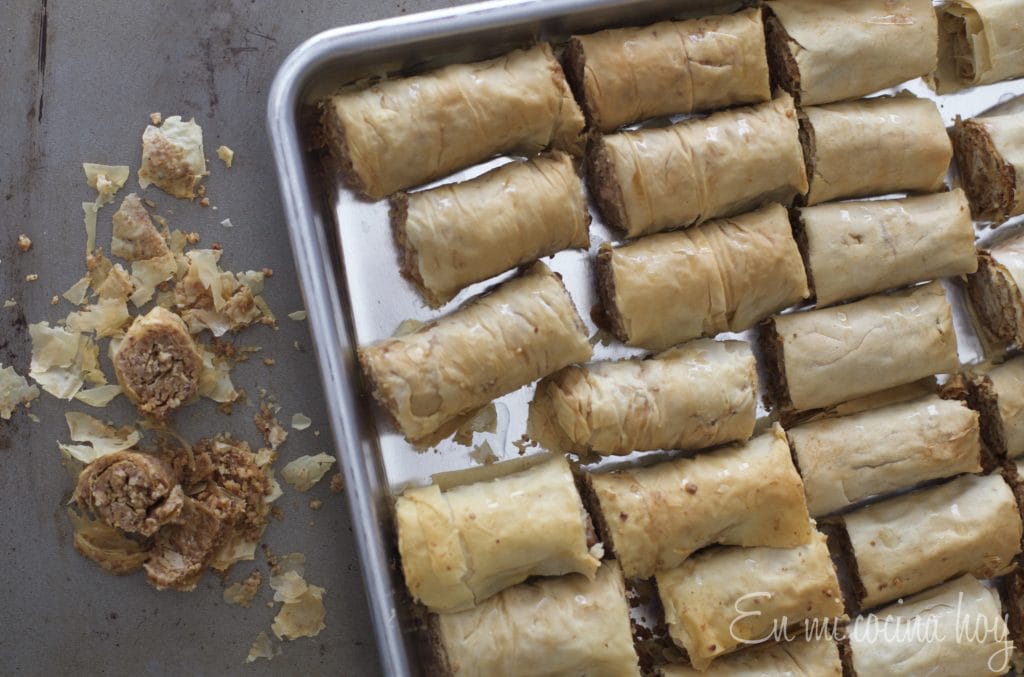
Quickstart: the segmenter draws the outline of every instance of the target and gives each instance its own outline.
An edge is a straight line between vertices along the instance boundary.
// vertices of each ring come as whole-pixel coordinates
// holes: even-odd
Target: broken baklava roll
[[[760,8],[752,8],[729,15],[713,16],[683,21],[666,21],[647,26],[619,28],[570,38],[566,55],[566,70],[589,121],[598,130],[608,132],[626,124],[650,118],[766,101],[772,98]]]
[[[933,101],[904,95],[803,108],[804,119],[801,124],[801,135],[805,148],[810,186],[805,203],[811,205],[838,199],[881,195],[898,192],[934,192],[941,189],[952,157],[952,148],[942,117]]]
[[[797,218],[798,239],[801,243],[817,305],[820,307],[921,281],[972,273],[977,269],[975,234],[967,201],[963,190],[955,189],[949,192],[901,199],[830,203],[800,209]]]
[[[1001,575],[1015,568],[1014,559],[1021,551],[1022,524],[1020,511],[1012,490],[1002,476],[996,475],[965,475],[941,485],[917,491],[867,506],[844,516],[843,522],[861,588],[858,592],[860,608],[869,608],[924,590],[952,577],[969,573],[979,578],[987,578]]]
[[[718,112],[705,118],[688,120],[666,127],[625,132],[597,138],[588,152],[588,182],[605,221],[633,238],[671,228],[693,225],[714,218],[738,214],[771,202],[789,203],[794,196],[805,193],[808,186],[796,110],[792,98],[785,94],[768,103]]]
[[[793,463],[782,427],[776,425],[772,430],[744,444],[736,444],[690,458],[682,458],[645,467],[586,475],[591,491],[599,506],[604,542],[611,547],[627,578],[649,578],[659,571],[679,566],[694,552],[709,545],[793,547],[811,542],[812,533],[802,483]]]
[[[159,530],[156,535],[150,557],[144,565],[148,582],[159,590],[170,589],[185,592],[193,590],[212,561],[228,532],[226,523],[217,515],[216,509],[205,502],[186,497],[179,519]]]
[[[383,340],[358,350],[358,359],[378,401],[386,408],[408,441],[419,444],[436,434],[453,432],[461,416],[473,412],[496,398],[573,363],[589,361],[592,351],[586,328],[560,278],[542,263],[537,262],[518,276],[461,306],[457,311],[424,325],[413,332]]]
[[[344,91],[329,98],[323,105],[323,128],[329,149],[353,186],[372,200],[443,176],[498,154],[509,153],[534,154],[546,149],[563,150],[575,155],[582,152],[585,121],[549,44],[543,43],[532,48],[517,50],[489,61],[451,65],[422,75],[384,80],[367,88]]]
[[[749,345],[741,341],[714,341],[705,339],[679,346],[647,359],[631,359],[570,366],[542,380],[530,405],[527,433],[532,439],[551,450],[576,453],[617,454],[664,449],[697,449],[749,438],[753,432],[756,415],[757,377],[754,357]]]
[[[462,677],[533,677],[539,675],[586,675],[596,677],[640,677],[639,660],[634,647],[623,576],[617,561],[605,561],[592,579],[577,574],[534,580],[510,588],[472,608],[457,613],[441,614],[431,617],[434,639],[445,675]]]
[[[960,675],[1003,675],[1009,671],[1013,645],[1009,638],[999,594],[967,574],[922,593],[857,618],[848,631],[850,666],[858,677],[908,677],[929,674]]]
[[[804,106],[827,103],[860,97],[930,73],[936,67],[937,23],[931,0],[842,0],[824,4],[816,0],[770,0],[766,3],[765,16],[768,54],[774,81],[791,94]]]
[[[1000,457],[1019,458],[1024,456],[1024,356],[1018,356],[990,369],[972,374],[968,381],[968,395],[971,406],[981,414],[981,435],[989,449]]]
[[[926,397],[845,416],[814,421],[787,430],[788,439],[803,480],[811,516],[818,517],[837,511],[868,497],[902,490],[926,481],[959,474],[982,472],[979,414],[958,400],[945,400],[932,394]]]
[[[144,316],[138,316],[130,326],[112,359],[117,379],[125,393],[143,415],[165,421],[176,409],[198,397],[199,386],[202,373],[202,358],[186,325],[179,316],[157,305]]]
[[[447,613],[467,609],[532,576],[554,576],[577,572],[591,579],[600,565],[600,546],[593,547],[590,524],[567,460],[561,454],[530,469],[494,480],[456,487],[444,492],[436,485],[406,490],[397,500],[396,508],[399,549],[405,581],[413,597],[433,611]]]
[[[1024,345],[1024,289],[1021,285],[1024,281],[1024,235],[1017,235],[985,250],[978,251],[978,272],[967,276],[968,297],[984,329],[1003,342]]]
[[[665,665],[660,668],[660,677],[735,677],[739,675],[770,675],[802,677],[843,677],[843,666],[838,647],[835,641],[822,637],[806,639],[801,634],[788,641],[760,643],[740,651],[718,658],[706,670],[698,670],[694,667],[681,665]]]
[[[73,498],[81,509],[95,515],[109,525],[127,532],[148,537],[156,533],[161,527],[177,518],[182,509],[185,497],[176,472],[165,459],[151,454],[130,450],[106,454],[87,465],[79,475]]]
[[[827,407],[939,373],[953,373],[960,369],[951,308],[941,284],[933,282],[897,293],[872,296],[856,302],[833,307],[773,316],[761,329],[761,341],[766,367],[770,374],[769,391],[778,409],[803,411]]]
[[[589,246],[589,216],[582,183],[569,155],[560,152],[524,162],[512,162],[472,180],[409,194],[401,193],[391,199],[391,217],[395,238],[401,251],[402,274],[411,280],[431,307],[442,306],[466,286],[567,248],[585,248]]]
[[[938,65],[932,83],[940,95],[966,88],[1024,76],[1024,30],[1020,21],[1024,13],[1024,0],[947,0],[938,9],[939,37]]]
[[[954,147],[959,175],[969,198],[973,215],[980,220],[1000,223],[1011,217],[1024,214],[1024,110],[1020,111],[985,115],[965,120],[957,118],[953,135]],[[1020,9],[1024,12],[1024,2]]]
[[[628,345],[660,350],[692,338],[748,329],[765,317],[802,300],[810,294],[804,266],[785,207],[773,203],[757,211],[732,218],[720,219],[683,231],[653,235],[619,247],[603,244],[598,254],[597,273],[602,304],[614,334]]]
[[[658,592],[673,641],[685,650],[693,666],[700,671],[709,668],[717,658],[750,644],[766,641],[784,630],[799,632],[806,620],[820,627],[833,627],[846,618],[840,588],[824,535],[815,531],[810,543],[792,548],[755,547],[751,548],[710,548],[689,558],[678,567],[657,572],[656,579]]]

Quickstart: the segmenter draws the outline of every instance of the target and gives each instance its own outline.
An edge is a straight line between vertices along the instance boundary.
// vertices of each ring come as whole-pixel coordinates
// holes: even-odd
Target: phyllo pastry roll
[[[934,395],[845,416],[818,420],[789,429],[787,435],[803,480],[811,515],[817,517],[839,510],[868,497],[902,490],[926,481],[965,473],[982,472],[979,415],[960,400],[945,400]]]
[[[958,171],[970,201],[973,215],[979,219],[999,223],[1013,216],[1024,214],[1024,110],[962,120],[957,118],[953,137]],[[1024,40],[1024,2],[1020,2],[1021,33]],[[1024,62],[1024,50],[1020,59]]]
[[[968,382],[970,404],[981,414],[981,435],[989,449],[998,455],[1013,458],[1024,457],[1024,356],[1018,356],[988,370],[972,374]]]
[[[801,130],[806,149],[810,187],[805,203],[811,205],[837,199],[881,195],[898,192],[935,192],[942,187],[952,156],[952,148],[942,117],[933,101],[905,95],[806,107]]]
[[[566,72],[580,98],[585,113],[594,127],[607,133],[625,124],[649,118],[766,101],[771,98],[767,57],[760,9],[752,8],[730,15],[713,16],[683,21],[666,21],[647,26],[612,29],[571,38],[566,53]]]
[[[816,0],[769,0],[766,4],[765,18],[769,57],[775,81],[804,105],[814,105],[860,97],[930,73],[936,67],[937,20],[930,0],[837,0],[826,4]]]
[[[950,578],[968,573],[982,579],[1004,574],[1013,569],[1015,556],[1020,553],[1022,529],[1021,516],[1013,491],[1001,475],[984,475],[965,475],[941,485],[906,494],[861,508],[845,516],[843,520],[861,587],[860,608],[870,608],[926,589]]]
[[[695,555],[675,568],[657,572],[656,582],[671,637],[688,655],[693,666],[699,670],[705,669],[719,656],[733,652],[750,643],[762,642],[783,631],[802,632],[806,621],[821,630],[834,627],[845,618],[844,606],[836,573],[832,563],[824,534],[815,531],[811,543],[793,548],[754,547],[750,548],[711,548]]]
[[[589,244],[588,228],[590,221],[582,183],[569,155],[558,152],[523,162],[512,162],[467,182],[444,185],[434,189],[408,194],[400,193],[391,200],[391,220],[396,240],[402,252],[401,267],[403,275],[412,280],[427,302],[434,308],[446,303],[466,286],[567,248],[586,248]]]
[[[998,591],[987,587],[971,576],[964,576],[856,619],[849,630],[850,663],[857,677],[905,677],[935,674],[979,677],[986,675],[1003,675],[1009,671],[1013,645],[1009,638]]]
[[[628,345],[660,350],[692,338],[748,329],[765,317],[802,300],[810,294],[803,262],[785,207],[773,203],[757,211],[730,218],[717,219],[696,228],[653,235],[619,247],[603,245],[598,253],[597,274],[603,306],[614,334]]]
[[[755,360],[749,345],[741,341],[715,341],[703,339],[676,347],[646,359],[630,359],[569,366],[542,380],[530,405],[528,435],[546,448],[563,452],[607,454],[621,454],[662,449],[698,449],[749,438],[753,432],[756,415],[757,380]]]
[[[640,677],[639,660],[634,647],[622,573],[616,561],[604,562],[592,580],[580,575],[533,580],[508,589],[475,607],[461,612],[433,617],[435,634],[446,674],[461,677],[555,677],[565,675],[586,675],[590,677]]]
[[[976,272],[977,266],[974,230],[966,195],[958,188],[948,192],[902,199],[830,203],[799,209],[797,232],[807,262],[808,274],[818,307],[927,280]]]
[[[978,271],[967,277],[968,296],[984,328],[1000,341],[1024,345],[1024,266],[1024,236],[1019,234],[988,249],[980,251]]]
[[[951,308],[940,283],[932,283],[888,295],[878,295],[840,306],[774,316],[761,330],[761,340],[766,366],[770,374],[769,389],[778,409],[801,411],[827,407],[939,373],[954,373],[959,367],[956,338],[953,327]]]
[[[1024,76],[1024,0],[948,0],[938,8],[939,34],[938,66],[934,76],[934,84],[938,93],[943,94],[967,87],[992,83],[1006,79]]]
[[[807,677],[843,677],[842,662],[837,644],[829,638],[806,639],[799,635],[793,639],[783,642],[768,642],[755,645],[732,654],[720,657],[706,669],[702,671],[690,666],[678,665],[667,665],[660,668],[660,677],[762,677],[766,676]]]
[[[542,263],[535,263],[519,276],[474,299],[452,313],[422,326],[410,334],[389,338],[359,349],[358,358],[376,399],[386,408],[409,442],[420,442],[458,423],[459,417],[486,405],[490,401],[572,363],[589,361],[592,353],[586,329],[561,279]]]
[[[450,612],[466,609],[533,575],[553,576],[576,572],[592,579],[600,563],[600,546],[592,554],[592,527],[577,490],[571,468],[563,456],[557,456],[530,469],[494,480],[456,487],[444,492],[436,485],[406,490],[396,501],[399,550],[406,582],[414,598],[436,612]]]
[[[742,213],[773,201],[788,203],[793,197],[807,191],[807,175],[799,135],[799,126],[792,98],[787,93],[768,103],[718,112],[704,118],[687,120],[670,126],[618,133],[596,139],[588,152],[588,182],[606,222],[633,237],[702,222],[712,218]]]
[[[743,444],[736,444],[690,458],[682,458],[644,467],[587,475],[591,492],[598,502],[605,543],[610,546],[628,578],[649,578],[658,571],[678,566],[697,550],[710,545],[793,547],[811,542],[812,532],[801,480],[793,464],[784,432],[777,424],[771,431]]]
[[[455,64],[421,75],[385,80],[366,88],[347,91],[332,96],[324,103],[323,124],[328,146],[352,185],[366,196],[375,199],[441,177],[500,153],[532,154],[551,148],[577,154],[582,151],[584,118],[570,90],[562,70],[549,45],[544,43],[529,49],[516,50],[498,58],[470,64]]]

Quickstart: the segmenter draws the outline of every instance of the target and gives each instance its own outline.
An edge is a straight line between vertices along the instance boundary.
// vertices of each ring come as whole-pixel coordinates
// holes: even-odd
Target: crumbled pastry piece
[[[91,520],[71,510],[67,511],[73,526],[74,534],[73,541],[75,549],[83,556],[95,562],[108,571],[116,575],[124,575],[140,570],[150,555],[148,544],[131,539],[117,529],[99,520]]]
[[[326,627],[324,621],[326,614],[322,600],[325,589],[317,586],[308,584],[302,576],[301,563],[298,570],[287,569],[287,564],[280,564],[271,579],[270,585],[275,592],[274,600],[284,602],[274,621],[271,629],[278,638],[292,640],[302,637],[313,637]]]
[[[155,126],[160,126],[163,121],[162,114],[159,112],[154,112],[149,115],[150,123]]]
[[[197,183],[208,173],[203,149],[202,128],[193,120],[184,123],[180,116],[173,116],[166,119],[160,127],[148,126],[143,135],[142,165],[139,171],[140,187],[145,188],[152,183],[171,195],[185,199],[194,199]]]
[[[202,197],[199,202],[199,204],[203,207],[209,207],[210,205],[210,201],[208,197]]]
[[[95,247],[97,218],[97,208],[95,204],[90,202],[81,202],[84,215],[84,223],[87,237],[86,252],[87,258],[94,251]]]
[[[217,338],[228,331],[235,331],[259,322],[274,325],[273,315],[261,297],[255,296],[250,285],[239,281],[235,274],[221,269],[218,264],[220,252],[214,249],[189,251],[185,256],[187,260],[187,269],[175,289],[175,305],[193,334],[208,328]]]
[[[5,309],[17,306],[18,304],[16,300],[12,297],[4,301],[3,306]]]
[[[333,493],[341,493],[344,489],[344,479],[340,473],[336,473],[332,476],[329,487]]]
[[[88,464],[104,456],[127,450],[135,446],[141,438],[139,431],[130,426],[115,428],[87,414],[69,411],[64,414],[68,425],[70,438],[77,442],[85,442],[85,445],[61,445],[61,448],[67,451],[75,458],[83,463]]]
[[[234,225],[229,218],[221,221],[220,224],[224,227],[228,228],[232,228],[235,226]]]
[[[236,582],[225,589],[223,596],[225,602],[238,605],[244,608],[249,608],[253,600],[259,589],[263,577],[258,569],[252,571],[247,578],[240,582]]]
[[[39,389],[35,386],[29,385],[25,377],[17,373],[12,366],[4,367],[0,362],[0,418],[6,420],[10,419],[15,408],[20,404],[25,404],[39,397]]]
[[[233,163],[234,152],[230,147],[223,145],[218,147],[216,152],[219,159],[222,160],[227,168],[231,168]]]
[[[274,645],[266,632],[260,632],[253,644],[246,659],[246,663],[251,663],[258,659],[262,658],[270,660],[281,653],[280,648]]]
[[[90,337],[61,327],[50,327],[47,321],[29,325],[29,332],[32,343],[32,357],[29,375],[43,390],[60,399],[71,399],[82,387],[86,380],[95,383],[105,383],[105,379],[98,365],[98,347]]]
[[[128,450],[108,454],[87,465],[79,477],[73,498],[81,509],[97,516],[109,525],[130,533],[152,536],[163,526],[175,520],[182,508],[185,497],[173,467],[167,460],[151,454]]]
[[[59,299],[60,297],[54,294],[51,298],[50,304],[52,305],[56,305],[59,303]]]
[[[112,358],[118,382],[143,415],[164,420],[176,409],[194,399],[199,393],[199,384],[203,369],[203,359],[184,323],[179,317],[161,307],[156,307],[147,314],[136,318]]]
[[[92,388],[81,390],[75,394],[74,398],[79,401],[94,407],[103,407],[108,405],[115,397],[123,392],[121,386],[117,384],[110,384],[96,386]]]
[[[286,439],[288,434],[277,420],[268,404],[264,402],[260,404],[259,411],[254,417],[254,423],[260,431],[264,438],[265,443],[275,452]]]
[[[321,509],[323,504],[320,499],[312,499],[309,503],[309,508],[315,511]]]
[[[144,565],[148,581],[159,590],[170,588],[180,591],[190,591],[194,589],[225,536],[225,525],[212,508],[200,501],[185,497],[179,522],[160,529],[155,538],[151,557]]]
[[[335,458],[325,453],[320,453],[316,455],[304,455],[288,463],[281,471],[282,479],[299,491],[306,491],[319,482],[335,462]]]
[[[235,389],[230,377],[231,364],[225,359],[218,357],[204,346],[200,346],[203,367],[198,390],[199,395],[224,405],[228,405],[240,399],[243,393]]]
[[[304,310],[298,310],[300,311],[295,311],[288,314],[289,318],[295,321],[301,321],[307,319],[307,312]]]
[[[301,431],[310,427],[312,421],[308,417],[301,413],[297,413],[293,415],[291,422],[291,427],[296,430]]]
[[[107,271],[103,281],[93,288],[94,290],[101,299],[111,299],[125,301],[132,297],[135,290],[135,286],[131,277],[121,264],[113,264]]]
[[[28,282],[33,282],[38,280],[39,275],[37,274],[27,274],[25,277],[25,281]]]
[[[95,333],[98,338],[113,336],[120,333],[123,326],[130,318],[125,300],[121,298],[101,298],[97,303],[89,306],[83,310],[69,314],[67,318],[67,326],[72,330],[84,333]]]
[[[113,201],[114,195],[125,185],[130,173],[130,167],[126,165],[119,165],[115,166],[90,163],[82,163],[88,185],[97,191],[97,198],[94,204],[97,209]]]
[[[32,245],[32,240],[25,234],[23,233],[18,236],[17,241],[17,246],[21,252],[28,252]]]
[[[143,260],[163,256],[169,253],[167,243],[154,224],[142,201],[136,193],[131,193],[123,199],[120,207],[112,216],[113,225],[111,249],[111,254],[130,261]]]

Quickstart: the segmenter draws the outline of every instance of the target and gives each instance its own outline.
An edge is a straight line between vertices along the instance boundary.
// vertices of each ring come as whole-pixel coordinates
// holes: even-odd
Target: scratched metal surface
[[[281,330],[251,329],[239,342],[263,345],[277,366],[268,368],[256,360],[238,366],[235,382],[252,394],[261,386],[277,394],[283,420],[300,411],[314,419],[309,431],[294,432],[281,450],[282,460],[330,449],[326,427],[319,439],[312,434],[326,419],[306,325],[283,317],[301,306],[264,128],[267,90],[278,65],[297,43],[325,28],[461,3],[451,0],[310,0],[299,4],[257,0],[102,1],[96,0],[5,0],[0,8],[0,299],[16,298],[18,307],[0,310],[0,361],[26,373],[30,355],[26,322],[63,318],[72,308],[48,304],[82,275],[84,239],[80,201],[92,199],[79,165],[84,161],[138,165],[141,134],[152,111],[195,117],[203,127],[213,174],[206,184],[217,212],[179,203],[151,188],[145,192],[174,227],[199,231],[205,244],[223,242],[227,269],[274,268],[265,296],[281,320]],[[44,394],[31,409],[42,420],[35,424],[20,412],[0,430],[0,673],[34,675],[71,674],[324,674],[369,675],[379,672],[345,501],[322,485],[303,495],[288,490],[280,503],[285,520],[271,522],[264,539],[276,553],[299,551],[308,554],[307,579],[326,588],[327,628],[318,637],[285,644],[283,654],[269,663],[242,664],[256,633],[268,629],[275,612],[264,605],[271,598],[265,583],[251,610],[225,604],[221,599],[222,581],[208,574],[195,593],[156,592],[139,575],[117,580],[74,553],[62,507],[72,486],[60,463],[55,441],[65,436],[64,404]],[[217,414],[207,401],[188,409],[189,439],[229,429],[256,445],[251,408],[240,407],[230,418]],[[226,171],[212,152],[222,142],[238,151],[234,168]],[[123,401],[97,415],[123,423],[134,419]],[[16,254],[15,238],[23,231],[35,241],[29,254]],[[101,212],[99,243],[109,242],[110,205]],[[229,576],[228,583],[246,575],[253,566],[242,564]],[[324,508],[314,513],[306,507],[310,498],[323,499]],[[232,231],[216,225],[228,216],[236,226]],[[23,281],[30,272],[40,274],[34,284]],[[266,574],[266,563],[259,554],[255,564]],[[97,413],[81,404],[73,409]]]

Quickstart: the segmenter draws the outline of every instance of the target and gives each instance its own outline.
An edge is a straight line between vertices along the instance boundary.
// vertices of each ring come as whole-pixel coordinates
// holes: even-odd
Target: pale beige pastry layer
[[[1024,456],[1024,356],[1018,356],[994,367],[971,375],[969,386],[971,406],[980,412],[982,435],[990,450],[1000,456],[1015,458]]]
[[[532,48],[514,51],[501,57],[477,63],[452,65],[421,75],[386,80],[366,88],[339,93],[324,102],[323,127],[331,151],[357,190],[374,199],[438,178],[498,154],[511,152],[533,154],[552,147],[575,154],[582,153],[584,118],[570,90],[564,74],[549,45],[544,43]]]
[[[542,263],[536,263],[521,274],[456,310],[405,335],[389,338],[358,350],[359,361],[372,386],[374,397],[388,410],[407,439],[414,442],[428,438],[461,415],[474,411],[500,396],[570,364],[589,360],[592,352],[585,327],[559,277]]]
[[[713,16],[684,21],[667,21],[647,26],[612,29],[571,38],[567,51],[567,74],[582,97],[582,105],[595,128],[607,132],[629,123],[649,118],[766,101],[771,98],[768,67],[760,9],[753,8],[729,15]]]
[[[845,516],[844,520],[864,595],[861,608],[870,608],[926,589],[952,577],[968,573],[980,578],[996,577],[1014,569],[1013,559],[1020,552],[1022,531],[1021,516],[1012,490],[1002,476],[965,475],[941,485],[907,494],[862,508]]]
[[[958,188],[948,192],[894,200],[877,200],[831,203],[802,208],[799,212],[799,219],[809,273],[819,307],[921,281],[976,272],[977,266],[974,230],[969,206],[964,192]]]
[[[523,162],[512,162],[467,182],[444,185],[434,189],[408,194],[399,194],[392,199],[391,218],[396,240],[402,252],[401,271],[415,283],[420,292],[433,308],[447,302],[466,286],[567,248],[585,248],[589,246],[589,214],[581,181],[568,154],[557,152],[550,155]]]
[[[597,271],[602,300],[614,334],[629,345],[659,350],[692,338],[745,330],[767,316],[806,298],[810,294],[803,262],[784,206],[771,204],[758,210],[732,218],[718,219],[688,230],[653,235],[617,248],[604,244],[598,254]]]
[[[828,638],[804,640],[799,632],[797,638],[785,642],[760,644],[717,659],[704,671],[682,665],[665,665],[660,670],[661,677],[755,677],[774,676],[797,677],[843,677],[842,663],[837,644]]]
[[[533,575],[554,576],[576,572],[592,578],[600,563],[588,543],[588,519],[575,484],[571,468],[562,455],[532,468],[492,481],[459,486],[444,492],[436,485],[406,490],[396,501],[399,550],[406,582],[414,598],[436,612],[450,612],[466,609]]]
[[[826,3],[815,0],[770,0],[766,2],[767,14],[768,49],[776,81],[806,106],[860,97],[931,73],[936,66],[937,20],[930,0],[836,0]]]
[[[607,222],[634,237],[680,226],[687,226],[714,218],[742,213],[773,201],[789,203],[793,197],[807,191],[807,175],[800,141],[798,120],[792,97],[785,93],[769,103],[717,112],[705,118],[687,120],[667,127],[638,130],[609,135],[596,140],[588,155],[590,188]]]
[[[959,175],[971,202],[972,212],[976,218],[999,223],[1013,216],[1024,214],[1024,110],[976,117],[965,121],[957,118],[953,137]],[[1024,2],[1020,2],[1021,10],[1024,14]],[[1024,25],[1020,31],[1024,36]]]
[[[641,675],[633,642],[622,574],[616,561],[603,562],[592,581],[581,575],[569,575],[556,578],[538,579],[512,587],[477,606],[461,612],[435,616],[435,621],[440,648],[446,657],[448,674],[460,677],[560,677],[566,675],[586,675],[590,677],[628,677]]]
[[[705,669],[719,656],[733,652],[751,643],[770,640],[775,632],[788,628],[803,629],[803,622],[817,620],[819,628],[846,617],[841,592],[824,534],[815,531],[810,543],[792,548],[753,547],[749,548],[711,548],[688,559],[677,568],[657,572],[656,582],[671,637],[687,654],[696,669]]]
[[[933,101],[905,95],[806,107],[803,130],[808,153],[808,170],[810,185],[806,203],[812,205],[837,199],[881,195],[898,192],[934,192],[942,188],[952,155],[952,148],[942,117]]]
[[[629,578],[648,578],[658,571],[678,566],[697,550],[712,544],[751,546],[793,547],[810,542],[812,532],[801,480],[793,465],[783,429],[777,424],[772,430],[744,444],[731,445],[712,452],[633,469],[587,474],[591,490],[598,501],[604,526],[603,535]]]
[[[979,265],[977,273],[967,276],[967,286],[969,298],[984,328],[998,339],[1006,343],[1024,344],[1024,290],[1021,286],[1024,281],[1024,235],[1019,234],[986,250],[979,251]]]
[[[803,480],[811,515],[817,517],[839,510],[868,497],[898,491],[929,480],[982,470],[979,414],[958,400],[946,400],[932,396],[870,410],[852,415],[813,421],[788,430],[787,435]]]
[[[998,593],[968,574],[898,603],[887,606],[869,615],[858,617],[849,629],[849,643],[853,667],[858,677],[907,677],[925,675],[949,675],[977,677],[984,675],[1002,675],[1009,671],[1009,661],[1012,644],[1008,644],[1008,633]]]
[[[938,373],[955,373],[959,365],[951,308],[940,283],[935,282],[889,295],[876,295],[853,303],[827,308],[774,316],[762,339],[774,378],[772,384],[774,399],[783,409],[804,410],[822,408],[920,379]]]
[[[648,359],[630,359],[569,366],[539,382],[529,412],[528,435],[546,448],[561,452],[615,454],[662,449],[698,449],[749,438],[753,432],[756,415],[757,380],[755,360],[749,345],[741,341],[715,341],[704,339],[678,346]]]
[[[967,87],[997,82],[1006,79],[1024,76],[1024,0],[948,0],[938,9],[939,31],[938,66],[933,77],[933,84],[940,95]]]

